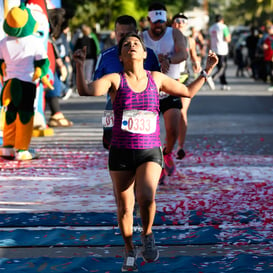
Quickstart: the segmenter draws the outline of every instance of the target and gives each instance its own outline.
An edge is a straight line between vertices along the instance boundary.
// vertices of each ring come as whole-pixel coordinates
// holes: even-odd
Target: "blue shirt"
[[[108,49],[107,49],[100,54],[98,58],[93,79],[95,80],[107,74],[114,73],[118,73],[123,72],[123,66],[119,59],[118,46],[114,46]],[[160,71],[160,65],[157,56],[152,49],[148,48],[147,49],[147,57],[145,61],[144,62],[144,68],[145,70],[154,71]]]

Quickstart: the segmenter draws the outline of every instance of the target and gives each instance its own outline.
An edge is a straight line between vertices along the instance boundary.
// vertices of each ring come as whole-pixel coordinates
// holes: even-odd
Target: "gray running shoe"
[[[136,272],[138,271],[137,264],[136,265],[137,254],[136,250],[132,250],[125,254],[125,257],[123,265],[121,269],[122,272],[128,272],[126,271]]]
[[[159,259],[159,251],[156,245],[155,244],[154,236],[152,232],[151,234],[147,235],[145,235],[141,237],[143,246],[142,255],[143,258],[145,262],[153,262]]]

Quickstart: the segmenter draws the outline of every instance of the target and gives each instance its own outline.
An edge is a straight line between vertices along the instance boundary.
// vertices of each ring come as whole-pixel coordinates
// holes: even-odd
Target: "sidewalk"
[[[158,187],[157,202],[157,215],[154,229],[156,241],[160,249],[160,259],[157,263],[146,264],[138,258],[139,272],[218,272],[238,272],[242,273],[257,272],[273,272],[272,254],[273,250],[272,224],[273,214],[273,95],[267,91],[267,85],[246,78],[242,79],[234,77],[234,68],[229,70],[231,91],[210,90],[205,86],[192,101],[189,117],[189,128],[186,145],[186,158],[181,161],[176,160],[176,174],[167,178],[166,185]],[[76,124],[71,128],[56,128],[54,136],[33,138],[31,145],[41,153],[40,159],[27,162],[0,160],[1,175],[0,180],[0,248],[1,258],[0,271],[9,272],[119,272],[123,261],[123,244],[116,222],[116,208],[112,191],[112,186],[107,167],[108,152],[103,149],[101,142],[102,133],[101,120],[105,98],[93,98],[75,97],[61,102],[65,115]],[[139,218],[136,214],[134,241],[140,246]]]

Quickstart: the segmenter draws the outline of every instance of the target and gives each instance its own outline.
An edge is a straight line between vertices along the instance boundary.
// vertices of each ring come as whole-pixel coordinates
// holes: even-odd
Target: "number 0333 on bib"
[[[121,129],[132,133],[145,134],[151,134],[155,132],[156,131],[157,117],[157,113],[151,112],[152,111],[138,110],[125,110],[123,113]]]

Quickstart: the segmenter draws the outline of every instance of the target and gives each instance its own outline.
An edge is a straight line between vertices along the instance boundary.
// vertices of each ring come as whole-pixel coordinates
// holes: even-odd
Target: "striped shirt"
[[[156,85],[151,75],[151,71],[146,71],[148,78],[148,82],[147,86],[145,90],[141,92],[135,92],[129,87],[125,77],[124,73],[120,73],[121,80],[120,82],[120,86],[117,92],[116,97],[113,103],[113,108],[115,117],[114,121],[114,125],[112,131],[112,140],[111,145],[118,148],[133,149],[148,149],[161,146],[160,135],[159,105],[159,93]],[[154,133],[148,134],[134,133],[126,131],[121,129],[123,113],[124,110],[144,110],[156,113],[156,129]]]

